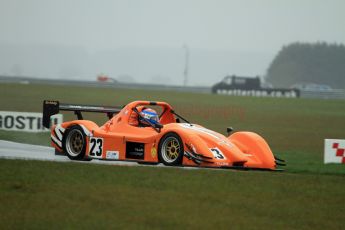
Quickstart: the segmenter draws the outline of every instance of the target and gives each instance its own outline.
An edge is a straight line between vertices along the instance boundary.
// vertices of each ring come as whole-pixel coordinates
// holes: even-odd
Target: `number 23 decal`
[[[221,151],[222,150],[220,150],[217,148],[211,148],[210,150],[213,154],[216,159],[226,159],[226,158]]]
[[[89,156],[100,157],[102,156],[103,143],[103,139],[101,138],[96,138],[92,137],[90,138],[89,147]]]

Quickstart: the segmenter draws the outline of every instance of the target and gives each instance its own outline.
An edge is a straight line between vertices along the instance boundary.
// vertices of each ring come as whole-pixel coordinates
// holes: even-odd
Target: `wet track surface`
[[[90,161],[74,161],[70,160],[67,156],[55,155],[54,148],[51,147],[35,145],[18,143],[9,141],[0,140],[0,159],[6,159],[29,160],[51,161],[58,162],[75,162],[87,164],[101,164],[106,165],[129,166],[154,167],[169,168],[169,166],[165,166],[162,164],[154,165],[150,165],[138,164],[137,162],[119,161],[110,161],[100,160],[94,159]],[[201,169],[196,167],[175,167],[182,169]]]
[[[101,164],[106,165],[129,166],[151,167],[170,168],[176,168],[188,170],[237,170],[248,170],[248,168],[246,169],[233,167],[221,168],[208,167],[178,166],[166,166],[160,163],[156,165],[148,164],[138,164],[137,162],[123,161],[114,161],[93,159],[90,161],[76,161],[70,160],[67,156],[61,155],[55,155],[55,150],[51,147],[35,145],[19,143],[15,142],[0,140],[0,159],[6,159],[29,160],[49,161],[60,162],[74,162],[88,164]],[[250,170],[271,171],[266,169],[259,169],[251,168]],[[273,171],[283,171],[283,169],[277,169]]]
[[[30,160],[54,161],[61,162],[73,162],[66,156],[55,155],[54,148],[50,147],[35,145],[25,144],[7,141],[0,140],[0,159],[2,158],[9,159]],[[103,164],[113,165],[136,166],[142,166],[135,162],[113,161],[102,161],[93,159],[92,161],[72,161],[74,162],[78,162],[92,164]],[[152,166],[155,167],[165,167],[162,165]]]

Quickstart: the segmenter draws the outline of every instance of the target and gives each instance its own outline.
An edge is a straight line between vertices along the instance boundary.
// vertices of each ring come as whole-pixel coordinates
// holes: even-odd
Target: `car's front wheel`
[[[160,139],[158,155],[160,162],[161,162],[165,165],[172,166],[181,165],[182,163],[184,152],[184,148],[183,143],[179,135],[175,133],[171,132],[166,134]]]
[[[86,149],[86,136],[82,128],[78,125],[74,125],[67,129],[63,138],[63,149],[66,154],[70,159],[75,160],[84,160]]]

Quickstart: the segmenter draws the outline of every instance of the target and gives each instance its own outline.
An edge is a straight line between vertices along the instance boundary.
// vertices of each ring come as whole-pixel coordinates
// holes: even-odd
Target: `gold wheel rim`
[[[164,141],[163,145],[162,154],[163,152],[162,156],[166,162],[171,163],[175,161],[178,157],[180,152],[180,145],[178,141],[175,137],[169,137]]]
[[[72,136],[71,140],[72,148],[74,152],[79,152],[77,153],[81,152],[83,146],[83,142],[81,134],[78,132],[77,132]]]
[[[84,145],[84,140],[83,135],[80,130],[74,129],[73,128],[67,137],[66,144],[66,148],[68,153],[73,157],[75,157],[82,153]]]

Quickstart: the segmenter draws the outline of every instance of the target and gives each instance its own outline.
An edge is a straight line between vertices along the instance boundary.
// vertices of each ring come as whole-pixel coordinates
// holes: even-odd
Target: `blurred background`
[[[275,155],[287,161],[286,173],[221,170],[184,170],[180,168],[144,167],[113,167],[82,164],[11,160],[12,156],[0,156],[0,229],[71,229],[87,228],[116,229],[228,229],[291,229],[344,229],[345,198],[344,191],[345,160],[343,143],[345,126],[345,0],[92,0],[0,0],[0,106],[0,152],[7,154],[13,152],[3,143],[10,141],[23,150],[28,150],[21,143],[50,146],[50,131],[42,132],[42,101],[49,99],[74,104],[121,106],[135,100],[166,101],[180,114],[192,122],[227,135],[226,127],[233,127],[235,132],[243,130],[256,132],[266,140]],[[101,125],[109,119],[101,113],[83,113],[84,118]],[[324,165],[325,139],[333,139],[335,146],[328,145],[329,153],[337,163]],[[25,154],[19,149],[11,149],[28,160],[32,154],[41,155],[35,150]],[[66,111],[63,116],[64,121],[75,120],[75,114]],[[54,150],[43,147],[51,155]]]
[[[311,84],[326,85],[332,88],[345,88],[345,64],[345,30],[343,24],[345,20],[345,2],[341,0],[293,0],[289,1],[277,0],[187,0],[164,1],[160,0],[102,0],[98,1],[78,0],[32,0],[28,1],[14,0],[0,0],[0,75],[10,77],[23,77],[57,79],[72,79],[90,81],[96,81],[98,76],[114,82],[196,86],[211,86],[228,75],[259,77],[273,86],[282,87],[290,87],[296,84]]]

